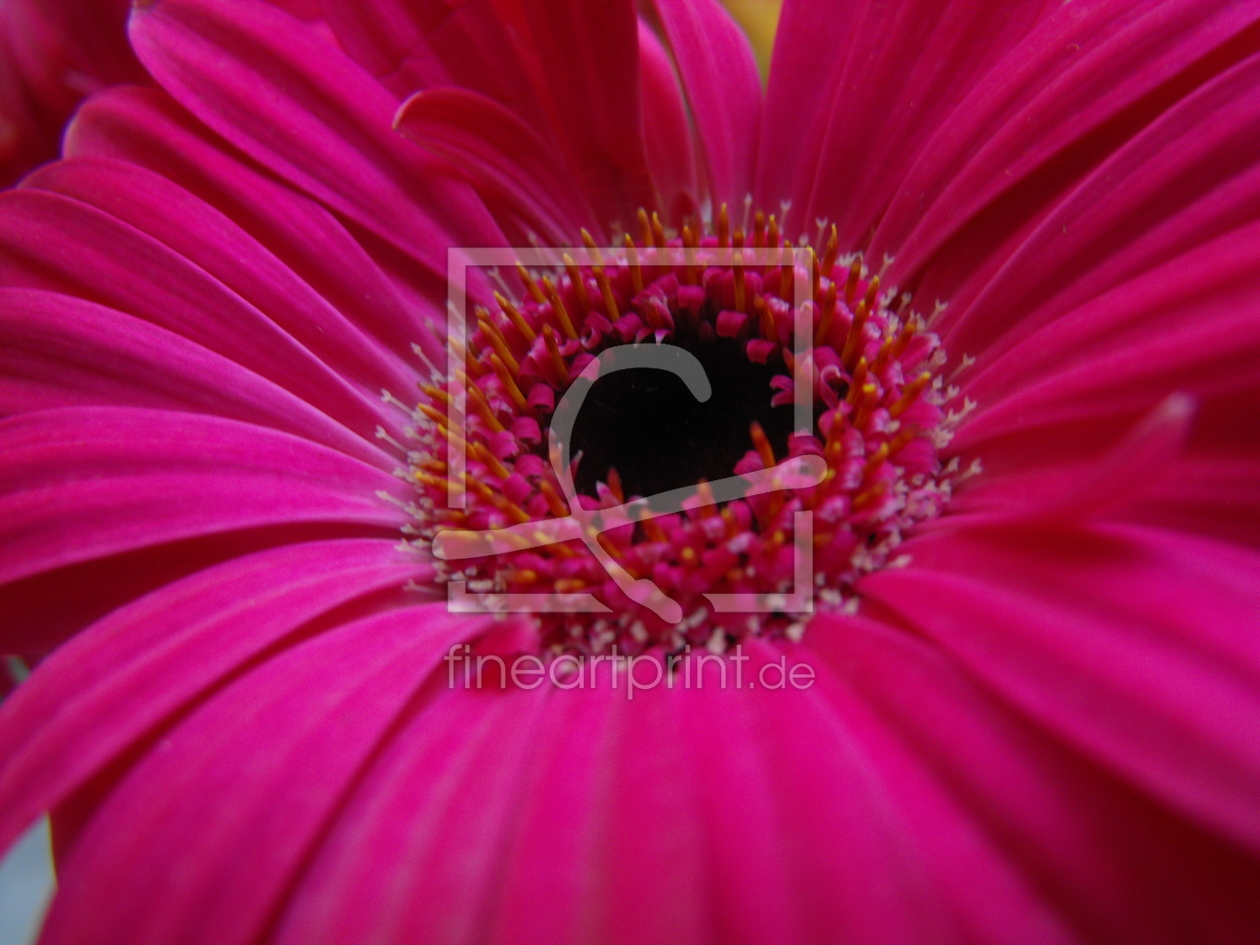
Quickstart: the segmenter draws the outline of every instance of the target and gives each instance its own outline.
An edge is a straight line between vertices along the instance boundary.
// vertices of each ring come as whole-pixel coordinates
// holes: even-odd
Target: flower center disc
[[[843,607],[860,575],[888,564],[907,527],[939,514],[949,498],[957,462],[943,468],[937,455],[956,416],[943,414],[942,349],[906,297],[884,290],[859,256],[840,258],[834,227],[822,255],[782,240],[775,219],[758,213],[748,234],[730,227],[724,206],[711,233],[687,227],[670,239],[656,217],[640,212],[641,237],[610,256],[590,240],[553,271],[539,276],[518,265],[519,299],[496,295],[497,310],[477,309],[457,376],[422,388],[410,473],[417,486],[417,544],[433,543],[441,578],[460,582],[490,609],[533,609],[543,652],[632,653],[656,647],[672,652],[700,644],[719,650],[751,633],[799,636],[809,611]],[[675,373],[639,367],[596,376],[607,356],[624,345],[681,347],[702,369],[712,396],[699,399]],[[575,384],[588,384],[568,442],[568,472],[548,430]],[[474,543],[490,534],[496,553],[451,553],[462,537]],[[660,515],[663,495],[681,489],[690,496]],[[460,449],[464,468],[457,476],[447,458]],[[790,472],[794,462],[817,472],[807,480]],[[598,602],[575,613],[577,599]]]

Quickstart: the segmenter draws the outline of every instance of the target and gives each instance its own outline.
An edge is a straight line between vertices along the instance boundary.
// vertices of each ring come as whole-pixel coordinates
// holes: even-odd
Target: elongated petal
[[[435,88],[414,95],[401,105],[394,122],[399,131],[416,143],[451,160],[469,171],[481,192],[509,205],[535,226],[546,225],[545,235],[556,245],[562,245],[585,225],[594,225],[593,214],[565,180],[561,157],[525,124],[504,107],[483,96],[459,88]]]
[[[538,79],[536,70],[496,0],[322,0],[321,7],[330,27],[349,53],[402,100],[419,90],[440,86],[460,86],[500,102],[533,126],[548,126],[536,90]]]
[[[814,235],[815,218],[827,218],[838,224],[842,245],[861,247],[899,187],[909,165],[920,156],[930,135],[946,124],[951,110],[1036,23],[1046,5],[1038,1],[1016,3],[920,0],[895,4],[864,2],[837,4],[819,0],[788,0],[784,3],[772,62],[758,165],[758,203],[774,211],[781,200],[791,202],[786,231]]]
[[[68,406],[109,405],[204,413],[272,427],[329,446],[388,471],[395,469],[398,460],[271,382],[183,337],[129,315],[73,297],[39,290],[0,289],[0,415]]]
[[[583,0],[544,0],[524,5],[516,20],[517,28],[528,32],[544,80],[549,110],[562,151],[569,156],[570,166],[594,207],[601,227],[606,231],[614,224],[631,219],[637,208],[652,206],[652,190],[644,146],[639,83],[638,22],[634,5],[623,1],[595,7]]]
[[[864,580],[863,590],[881,606],[902,617],[1004,699],[1093,760],[1199,822],[1254,851],[1260,844],[1253,803],[1260,789],[1260,710],[1260,662],[1256,554],[1199,539],[1120,526],[1098,527],[1091,531],[976,530],[928,537],[906,546],[914,561],[908,569],[883,571]]]
[[[0,199],[0,272],[7,283],[76,294],[141,317],[179,333],[276,382],[366,437],[372,435],[377,425],[395,426],[399,416],[376,397],[355,389],[264,315],[199,267],[133,227],[71,198],[35,190],[7,191]],[[144,266],[148,277],[142,284],[134,276],[137,266]]]
[[[940,323],[949,346],[992,358],[1065,313],[1222,236],[1245,245],[1251,238],[1235,231],[1254,223],[1260,198],[1260,171],[1253,156],[1260,137],[1260,55],[1252,55],[1186,96],[1066,193],[1034,228],[1020,234],[996,253],[994,263],[977,266],[950,295],[952,306]],[[1009,316],[1012,310],[1022,313],[1015,325]],[[936,292],[932,278],[926,291]]]
[[[761,86],[756,64],[748,40],[716,0],[688,2],[681,0],[655,0],[676,63],[704,156],[710,197],[714,207],[725,201],[737,208],[751,191],[753,166],[761,115]]]
[[[66,155],[125,160],[166,177],[220,211],[257,240],[355,324],[380,340],[390,351],[405,352],[412,343],[428,344],[431,355],[440,355],[440,348],[433,348],[429,325],[445,313],[441,304],[434,301],[434,282],[417,279],[417,273],[383,272],[384,261],[376,261],[330,211],[252,166],[159,90],[129,88],[97,96],[82,108],[67,132]]]
[[[161,747],[149,753],[110,796],[74,847],[61,872],[61,891],[46,923],[44,942],[200,942],[230,945],[255,941],[303,866],[311,846],[336,816],[345,794],[401,718],[434,696],[433,686],[423,695],[420,689],[452,642],[462,640],[475,623],[434,604],[376,615],[345,624],[291,648],[235,680],[167,734]],[[125,872],[115,868],[120,861],[132,864]]]
[[[384,388],[407,391],[414,382],[415,372],[404,366],[397,356],[369,338],[269,251],[214,208],[163,177],[129,163],[108,160],[76,159],[56,163],[31,175],[23,186],[52,191],[96,207],[159,241],[213,277],[258,310],[265,313],[308,351],[346,380],[374,395]]]
[[[494,245],[502,240],[499,231],[470,190],[415,158],[392,132],[395,98],[311,28],[260,0],[243,0],[228,7],[206,0],[160,0],[137,10],[131,21],[131,36],[138,55],[160,84],[204,123],[265,166],[406,254],[438,276],[445,275],[448,239],[465,246]],[[211,60],[221,67],[203,68]]]
[[[528,797],[520,790],[554,691],[546,686],[530,689],[464,689],[459,682],[460,663],[451,663],[433,676],[428,704],[407,721],[359,783],[306,872],[305,881],[286,910],[276,936],[276,942],[349,945],[374,941],[439,941],[472,943],[485,940],[501,857],[521,801]],[[574,778],[585,773],[573,768]],[[569,743],[581,755],[582,747]]]
[[[128,408],[84,407],[25,414],[0,421],[0,495],[0,580],[10,581],[45,570],[179,538],[278,523],[343,522],[368,528],[400,526],[404,513],[376,496],[378,491],[398,491],[396,477],[329,449],[276,431],[219,418]]]
[[[393,541],[376,539],[307,543],[246,556],[175,582],[105,618],[49,657],[31,683],[0,709],[0,846],[5,846],[33,816],[61,802],[74,789],[153,732],[172,715],[240,667],[321,614],[375,591],[400,585],[421,571],[414,557],[397,553]]]
[[[1260,876],[1256,863],[1243,852],[1178,817],[1021,716],[1018,710],[988,693],[943,651],[908,627],[882,625],[870,620],[823,615],[815,618],[801,646],[816,653],[817,688],[856,729],[895,804],[913,824],[935,882],[942,885],[964,924],[963,941],[1045,942],[1131,940],[1172,945],[1189,934],[1199,942],[1245,941],[1260,909],[1251,892]]]

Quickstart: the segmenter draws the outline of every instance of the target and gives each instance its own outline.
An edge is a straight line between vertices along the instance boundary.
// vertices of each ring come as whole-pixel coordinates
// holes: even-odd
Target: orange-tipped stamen
[[[651,216],[651,225],[653,238],[657,247],[664,248],[668,245],[663,226],[657,213],[653,212]]]
[[[581,228],[580,233],[583,243],[587,250],[594,266],[603,266],[603,258],[591,234],[585,228]]]
[[[607,317],[610,322],[616,322],[620,317],[619,311],[610,282],[603,268],[598,266],[592,269],[604,303]]]
[[[555,488],[549,480],[541,479],[539,486],[539,490],[554,517],[559,518],[567,517],[570,513],[569,509]]]
[[[830,331],[834,318],[837,302],[837,290],[835,282],[830,282],[825,292],[818,325],[816,330],[814,343],[815,347],[821,347],[825,343]]]
[[[754,448],[766,469],[772,468],[776,462],[772,447],[762,427],[757,421],[750,423],[750,435]]]
[[[640,208],[637,212],[637,217],[640,227],[641,241],[646,248],[655,248],[653,229],[647,213],[644,208]]]
[[[527,343],[531,343],[536,339],[537,334],[524,318],[514,304],[500,293],[496,292],[494,296],[500,308],[525,339]]]
[[[608,472],[606,485],[608,486],[609,490],[619,504],[625,504],[625,497],[620,476],[615,468],[610,468]]]
[[[590,311],[590,301],[584,277],[571,256],[566,252],[563,256],[563,262],[576,298],[579,319],[584,319]]]
[[[554,332],[550,325],[543,325],[543,332],[544,341],[556,372],[562,383],[568,379],[568,366],[559,349],[558,342]]]
[[[529,273],[522,263],[518,262],[516,268],[519,276],[525,286],[527,291],[537,304],[545,304],[546,298],[536,281]]]
[[[911,406],[932,379],[932,375],[927,372],[923,372],[905,387],[900,397],[889,409],[889,415],[896,419]]]
[[[516,382],[514,375],[503,361],[495,354],[491,354],[490,359],[492,366],[502,382],[507,393],[518,409],[523,413],[531,412],[527,401]]]
[[[833,224],[831,227],[830,235],[826,247],[822,264],[822,275],[830,281],[839,252],[839,245],[837,227]]]
[[[624,240],[626,252],[627,265],[630,271],[633,286],[636,295],[643,292],[644,288],[643,275],[640,268],[638,250],[632,238],[626,233]]]
[[[497,327],[489,319],[489,315],[481,309],[478,313],[478,323],[482,331],[488,340],[495,353],[510,370],[513,375],[519,372],[519,363],[512,354],[506,340]]]
[[[869,313],[869,309],[865,300],[859,304],[846,338],[840,360],[847,366],[854,363],[855,356],[859,355],[865,343],[864,329]]]
[[[572,321],[555,285],[548,277],[543,277],[543,288],[551,305],[552,311],[565,335],[571,340],[577,340],[578,336]]]
[[[851,263],[845,286],[845,302],[848,307],[852,308],[854,304],[856,289],[861,276],[862,264],[862,260],[860,256]]]

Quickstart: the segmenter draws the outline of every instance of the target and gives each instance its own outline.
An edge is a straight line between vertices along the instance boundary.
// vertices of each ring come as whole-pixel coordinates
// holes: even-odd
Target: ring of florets
[[[726,475],[747,476],[800,456],[820,456],[827,465],[820,482],[718,501],[703,479],[686,508],[664,515],[639,514],[599,533],[600,556],[576,539],[454,562],[434,561],[441,581],[458,580],[489,601],[509,595],[590,595],[606,606],[606,614],[547,611],[533,615],[543,651],[593,653],[704,645],[719,650],[751,633],[800,637],[806,617],[773,601],[800,597],[794,524],[811,513],[809,609],[853,606],[856,581],[865,573],[900,563],[896,550],[908,528],[943,511],[958,473],[957,460],[943,465],[938,455],[962,412],[944,410],[955,391],[943,385],[944,351],[907,295],[884,287],[859,254],[841,257],[834,227],[820,256],[803,240],[795,247],[781,236],[775,218],[756,213],[747,229],[731,226],[725,206],[709,229],[693,224],[669,235],[656,216],[639,212],[640,240],[627,236],[616,252],[600,251],[584,231],[584,246],[563,254],[553,270],[542,272],[518,265],[491,307],[475,307],[466,347],[454,353],[459,369],[422,387],[407,470],[418,492],[411,532],[422,549],[441,531],[499,529],[571,516],[564,487],[550,461],[546,432],[559,400],[593,360],[616,345],[676,345],[761,367],[769,409],[804,401],[809,407],[808,427],[770,435],[757,418],[747,424],[746,448]],[[628,598],[599,558],[610,558],[633,579],[648,579],[681,606],[682,619],[672,622]],[[635,498],[614,464],[585,475],[583,509],[622,509]],[[748,613],[714,610],[708,595],[753,595],[771,604]],[[569,472],[581,482],[583,457],[579,443]],[[453,477],[450,449],[460,449],[464,468]],[[452,409],[458,392],[467,406],[461,415]]]

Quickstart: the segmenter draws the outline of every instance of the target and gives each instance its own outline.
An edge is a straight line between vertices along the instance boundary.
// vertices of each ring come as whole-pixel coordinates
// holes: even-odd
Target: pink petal
[[[1025,503],[1025,498],[1055,492],[1066,480],[1077,480],[1170,390],[1190,392],[1196,401],[1196,416],[1185,451],[1166,470],[1134,469],[1133,494],[1163,490],[1162,513],[1146,520],[1176,522],[1179,527],[1254,540],[1240,525],[1257,510],[1253,482],[1260,474],[1260,416],[1248,408],[1260,394],[1260,323],[1251,315],[1260,300],[1256,278],[1260,229],[1253,225],[1227,234],[1190,251],[1059,318],[1005,352],[962,374],[964,392],[979,404],[949,448],[965,458],[980,457],[987,474],[960,492],[953,510]],[[1205,493],[1197,476],[1211,469],[1215,488]]]
[[[355,524],[366,529],[399,527],[404,512],[377,497],[379,490],[392,495],[402,487],[394,476],[329,449],[287,434],[226,419],[132,408],[82,407],[23,414],[0,422],[0,581],[10,581],[56,567],[182,538],[281,523],[315,522]]]
[[[135,165],[110,160],[74,159],[56,163],[33,174],[23,186],[51,191],[94,206],[153,238],[212,276],[259,311],[267,313],[278,326],[337,374],[375,396],[383,388],[406,392],[415,382],[415,370],[382,345],[369,338],[277,258],[227,217],[169,180]]]
[[[827,218],[838,224],[842,246],[861,247],[931,135],[947,124],[950,112],[1004,55],[1035,26],[1045,5],[1037,1],[1016,3],[920,0],[904,3],[859,2],[839,4],[818,0],[791,0],[785,3],[776,38],[761,138],[757,188],[758,204],[773,212],[782,200],[792,201],[785,232],[814,234],[815,218]]]
[[[715,207],[724,202],[740,208],[746,194],[751,193],[753,165],[761,116],[761,86],[757,67],[747,38],[725,10],[714,0],[656,0],[655,4],[676,63],[704,157],[709,197]]]
[[[131,41],[146,67],[169,93],[213,130],[272,171],[407,255],[439,277],[445,277],[447,245],[482,246],[502,243],[501,233],[469,189],[412,156],[391,130],[396,99],[334,47],[317,30],[258,0],[241,0],[228,6],[211,0],[164,0],[137,9],[131,20]]]
[[[659,207],[663,209],[672,223],[680,223],[683,215],[694,212],[694,205],[698,194],[696,153],[699,147],[694,139],[686,105],[668,52],[649,26],[641,18],[639,25],[640,73],[645,148]]]
[[[932,261],[932,276],[920,286],[927,298],[956,298],[959,283],[978,274],[987,275],[1001,265],[1030,229],[1042,222],[1061,197],[1121,147],[1198,88],[1251,54],[1253,44],[1244,32],[1256,21],[1257,11],[1247,6],[1205,8],[1196,0],[1181,0],[1136,6],[1116,0],[1081,10],[1066,5],[1008,53],[925,146],[873,239],[874,250],[897,254],[891,277],[898,281]]]
[[[67,132],[67,155],[121,159],[145,167],[171,180],[219,210],[258,241],[360,328],[371,333],[389,350],[404,353],[412,342],[428,343],[430,356],[442,357],[443,348],[433,344],[426,320],[444,316],[444,309],[432,301],[433,285],[418,282],[416,272],[393,273],[402,285],[392,283],[381,271],[381,267],[328,210],[239,160],[239,156],[159,90],[118,89],[92,99],[81,110]],[[415,282],[411,298],[402,293]]]
[[[364,437],[372,437],[377,425],[397,426],[398,411],[380,401],[379,392],[356,389],[300,344],[268,317],[194,263],[139,230],[77,200],[41,191],[24,189],[0,194],[0,276],[8,285],[22,285],[73,294],[133,314],[182,335],[280,385]],[[146,273],[143,282],[135,277],[138,269]]]
[[[420,689],[452,642],[461,640],[478,624],[437,604],[365,617],[301,642],[239,677],[173,727],[113,791],[71,851],[60,871],[61,889],[44,928],[44,942],[213,943],[223,945],[256,941],[289,891],[316,842],[338,812],[347,791],[371,765],[379,745],[389,744],[391,732],[437,694]]]
[[[903,618],[1001,698],[1099,764],[1191,818],[1254,850],[1260,843],[1253,802],[1260,793],[1260,652],[1257,629],[1260,600],[1255,581],[1260,556],[1227,545],[1130,527],[1096,526],[1092,531],[963,530],[929,536],[904,546],[914,559],[910,568],[881,571],[863,580],[862,590],[879,606]]]
[[[456,88],[435,88],[416,94],[401,105],[394,123],[403,135],[423,147],[450,159],[471,174],[480,191],[511,207],[557,246],[567,244],[583,225],[593,225],[592,213],[579,195],[573,194],[558,155],[527,125],[505,108],[479,94]]]
[[[38,409],[99,404],[204,413],[272,427],[325,445],[388,471],[398,467],[397,459],[274,384],[187,339],[129,315],[69,296],[36,290],[0,289],[0,416]]]
[[[408,941],[485,942],[503,852],[521,804],[530,797],[521,790],[531,765],[540,727],[548,717],[554,691],[547,685],[534,689],[487,690],[447,688],[454,663],[433,675],[428,701],[406,720],[356,787],[304,874],[304,881],[283,915],[275,941],[307,944]],[[581,754],[581,744],[570,740],[567,747]],[[548,867],[563,868],[559,858]]]
[[[0,179],[0,186],[9,186],[37,164],[56,156],[64,123],[81,99],[113,83],[144,81],[144,72],[127,45],[125,24],[130,4],[125,0],[7,0],[0,8]]]
[[[541,81],[539,95],[576,183],[586,195],[604,232],[613,224],[630,220],[639,207],[652,207],[652,187],[644,148],[639,84],[638,21],[633,5],[622,3],[600,7],[581,0],[544,0],[502,13],[522,38],[522,47],[531,50]]]
[[[341,45],[401,100],[418,90],[439,86],[460,86],[498,102],[535,127],[547,126],[546,118],[535,90],[538,79],[519,40],[496,0],[465,0],[437,3],[402,0],[323,0],[320,7]]]
[[[39,813],[61,802],[68,794],[226,676],[314,618],[373,592],[400,586],[421,570],[414,556],[398,553],[392,540],[314,542],[265,551],[222,564],[169,585],[124,607],[77,636],[45,661],[22,689],[0,709],[0,846],[5,846]]]
[[[895,803],[912,824],[936,884],[940,884],[963,922],[961,940],[983,942],[1178,941],[1244,942],[1260,915],[1252,890],[1260,877],[1253,859],[1178,818],[1131,787],[1121,783],[987,693],[935,646],[912,631],[857,618],[821,615],[813,621],[803,643],[821,662],[817,687],[858,732]]]
[[[1260,57],[1252,57],[1229,69],[1182,99],[1071,189],[1033,228],[1002,248],[997,268],[981,265],[951,296],[951,309],[941,321],[949,347],[971,352],[1004,351],[1062,314],[1253,220],[1252,208],[1260,197],[1260,175],[1252,145],[1260,134],[1260,96],[1254,93],[1260,78]],[[1017,325],[1009,323],[1012,309],[1022,313]]]

